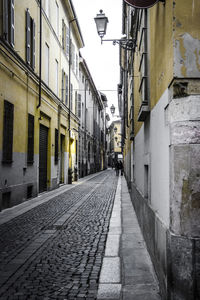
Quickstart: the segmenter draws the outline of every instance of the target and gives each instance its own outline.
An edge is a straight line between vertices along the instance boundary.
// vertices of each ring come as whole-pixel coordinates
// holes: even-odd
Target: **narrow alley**
[[[117,175],[110,169],[87,177],[76,184],[64,186],[57,190],[45,193],[30,201],[28,207],[26,202],[0,213],[0,299],[24,300],[29,299],[89,299],[122,299],[126,300],[133,299],[160,299],[158,293],[158,287],[147,251],[135,217],[130,215],[133,210],[128,193],[125,178]],[[124,221],[123,215],[127,215]]]

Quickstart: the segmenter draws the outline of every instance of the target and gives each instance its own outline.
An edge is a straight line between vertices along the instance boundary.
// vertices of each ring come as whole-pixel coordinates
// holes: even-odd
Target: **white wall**
[[[149,202],[150,204],[161,220],[167,227],[169,224],[169,143],[170,145],[169,136],[169,131],[167,111],[168,97],[168,90],[166,90],[157,104],[151,112],[149,121],[147,120],[142,126],[135,138],[134,157],[134,168],[135,184],[144,197],[145,191],[145,184],[144,179],[145,175],[144,166],[145,164],[149,165]]]

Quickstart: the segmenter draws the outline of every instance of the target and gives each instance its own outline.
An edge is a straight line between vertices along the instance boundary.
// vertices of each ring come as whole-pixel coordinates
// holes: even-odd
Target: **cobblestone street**
[[[89,178],[81,184],[76,185],[71,188],[60,195],[53,197],[49,200],[14,218],[7,222],[0,225],[0,299],[20,299],[41,299],[45,300],[50,299],[96,299],[100,272],[105,249],[105,245],[107,237],[109,221],[111,215],[117,184],[117,178],[112,170],[108,170]]]

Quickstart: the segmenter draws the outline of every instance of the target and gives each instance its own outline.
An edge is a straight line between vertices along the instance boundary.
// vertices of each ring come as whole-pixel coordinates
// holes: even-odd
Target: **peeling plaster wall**
[[[200,77],[200,32],[199,28],[200,24],[199,21],[200,1],[196,0],[184,1],[184,6],[182,0],[174,0],[173,9],[173,36],[174,58],[174,76],[182,78],[185,77],[195,78],[196,77]]]
[[[174,76],[179,77],[199,77],[200,75],[200,40],[194,38],[188,33],[184,33],[184,34],[179,36],[174,42]]]

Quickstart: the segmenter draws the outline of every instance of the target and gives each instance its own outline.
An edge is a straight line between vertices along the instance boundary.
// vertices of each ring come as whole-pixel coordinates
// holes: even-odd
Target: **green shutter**
[[[5,100],[4,101],[4,114],[3,133],[3,157],[2,161],[5,163],[10,163],[12,162],[13,148],[13,130],[14,112],[14,105],[11,103]]]
[[[31,60],[30,53],[31,55],[30,46],[30,15],[28,9],[26,11],[26,61],[30,66],[30,58]]]
[[[34,70],[35,66],[35,23],[33,19],[32,21],[32,50],[31,48],[32,52],[31,55],[32,53],[32,67]]]
[[[8,40],[8,0],[3,0],[3,37],[7,42]]]
[[[28,114],[28,141],[27,158],[27,163],[33,163],[34,161],[34,116],[30,114]]]
[[[13,48],[14,46],[14,0],[11,0],[11,4],[10,15],[10,43]]]
[[[55,164],[59,163],[58,162],[58,131],[59,130],[55,129]]]

